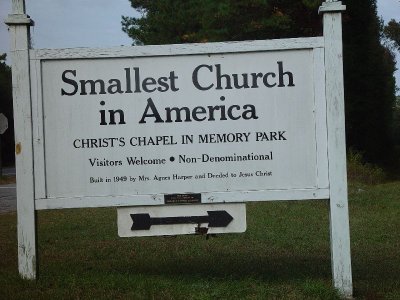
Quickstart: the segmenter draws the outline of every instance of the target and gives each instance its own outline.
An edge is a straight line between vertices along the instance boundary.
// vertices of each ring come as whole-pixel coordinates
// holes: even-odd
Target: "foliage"
[[[353,184],[359,184],[359,183],[367,185],[383,183],[387,178],[385,173],[383,169],[375,165],[369,163],[365,163],[363,158],[361,154],[357,152],[350,148],[347,154],[347,174],[349,182]]]
[[[123,17],[122,28],[133,40],[134,44],[156,44],[265,39],[320,35],[322,31],[321,17],[316,13],[323,0],[243,0],[233,1],[191,0],[187,1],[169,0],[129,0],[133,8],[142,13],[140,18]],[[395,99],[395,80],[393,76],[395,69],[394,55],[380,43],[383,32],[383,26],[377,15],[376,0],[346,0],[347,10],[343,15],[344,61],[347,145],[364,153],[367,160],[374,163],[387,164],[392,163],[394,158],[394,143],[393,134],[396,126],[393,119],[393,110]],[[395,37],[397,25],[392,21],[386,31]]]
[[[253,0],[249,1],[245,0],[235,1],[191,0],[187,1],[171,0],[148,1],[144,0],[131,0],[131,6],[143,14],[141,18],[123,17],[123,30],[134,40],[134,44],[155,44],[201,42],[229,41],[289,37],[295,35],[303,35],[308,36],[313,35],[320,30],[320,21],[317,14],[317,9],[322,1],[316,0],[291,1],[287,0]]]
[[[400,23],[395,21],[393,18],[385,27],[384,30],[384,35],[394,43],[394,48],[398,50],[396,51],[400,51]]]
[[[8,123],[9,125],[7,130],[1,137],[1,147],[2,163],[5,164],[10,165],[14,164],[15,157],[14,156],[14,139],[13,116],[12,88],[11,73],[11,69],[5,62],[6,58],[6,54],[1,54],[0,59],[0,113],[3,113],[8,119]]]
[[[347,144],[357,150],[363,152],[366,160],[373,163],[390,164],[394,162],[393,119],[393,105],[395,101],[395,81],[394,77],[395,65],[393,54],[386,48],[381,45],[382,25],[377,15],[376,1],[353,0],[346,1],[347,12],[344,18],[343,36],[344,40],[344,62],[346,109],[346,120]]]

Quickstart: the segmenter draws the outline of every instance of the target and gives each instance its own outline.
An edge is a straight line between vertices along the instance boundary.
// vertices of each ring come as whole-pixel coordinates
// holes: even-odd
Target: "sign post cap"
[[[342,5],[342,2],[340,1],[325,1],[327,2],[323,2],[318,11],[319,14],[323,13],[332,12],[341,12],[346,10],[346,5]]]

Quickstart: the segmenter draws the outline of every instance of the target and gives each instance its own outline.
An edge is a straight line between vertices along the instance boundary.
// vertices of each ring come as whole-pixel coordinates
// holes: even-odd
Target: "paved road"
[[[3,176],[10,175],[15,175],[16,173],[16,171],[14,167],[5,167],[3,168],[2,169],[2,174]]]
[[[5,212],[16,211],[17,207],[16,198],[16,185],[14,184],[10,184],[8,185],[0,185],[0,214]],[[15,175],[15,168],[3,168],[2,172],[4,176],[5,175]]]

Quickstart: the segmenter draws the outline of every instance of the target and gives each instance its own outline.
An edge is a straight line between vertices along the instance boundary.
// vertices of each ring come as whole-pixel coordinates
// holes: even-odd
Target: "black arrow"
[[[206,216],[191,216],[173,217],[155,218],[151,218],[149,214],[130,214],[133,222],[131,230],[149,230],[152,225],[161,225],[184,224],[193,224],[208,223],[208,227],[226,227],[234,218],[227,212],[223,210],[218,211],[207,211],[208,215]]]

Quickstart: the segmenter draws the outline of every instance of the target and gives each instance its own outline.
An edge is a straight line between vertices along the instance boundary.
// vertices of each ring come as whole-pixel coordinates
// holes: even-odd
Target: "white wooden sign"
[[[345,150],[341,13],[345,8],[340,1],[328,0],[320,7],[324,21],[324,33],[322,37],[247,42],[112,48],[108,49],[50,49],[34,50],[29,47],[29,27],[34,23],[25,13],[24,0],[13,0],[13,10],[6,21],[11,33],[18,206],[18,242],[19,272],[25,278],[36,278],[36,255],[35,210],[89,207],[134,207],[120,210],[120,234],[128,226],[129,220],[141,228],[164,222],[200,221],[200,225],[213,223],[215,214],[211,208],[226,202],[323,199],[329,199],[333,282],[344,297],[351,297],[352,289]],[[182,204],[173,216],[155,216],[160,207]],[[196,214],[187,215],[194,206],[200,205]],[[223,220],[232,221],[222,212]]]
[[[36,198],[38,208],[135,205],[160,205],[165,203],[164,195],[178,193],[202,193],[201,203],[238,202],[259,200],[328,198],[328,178],[325,89],[323,77],[324,56],[322,38],[250,42],[138,47],[101,50],[31,50],[31,67],[34,111],[35,155]]]

